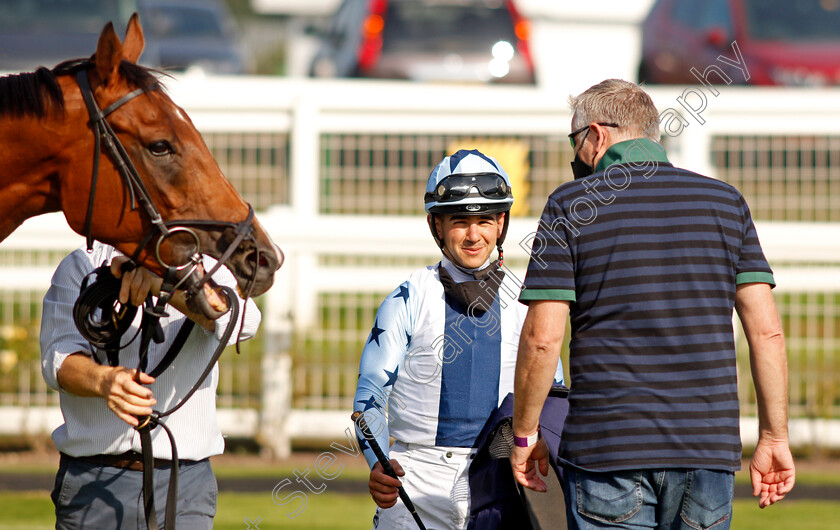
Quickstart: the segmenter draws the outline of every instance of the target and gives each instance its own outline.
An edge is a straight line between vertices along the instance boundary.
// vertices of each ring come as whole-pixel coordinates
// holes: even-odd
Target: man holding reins
[[[84,278],[105,262],[114,275],[121,278],[119,301],[141,307],[149,294],[157,297],[162,280],[141,267],[123,274],[121,266],[127,259],[110,246],[94,242],[92,253],[80,248],[63,259],[55,273],[44,301],[41,340],[43,375],[48,385],[59,392],[64,423],[53,432],[53,440],[62,457],[52,496],[56,509],[56,528],[146,528],[143,494],[143,463],[137,418],[173,408],[183,400],[212,358],[230,318],[230,312],[214,322],[188,311],[182,294],[176,292],[161,322],[162,342],[150,341],[147,372],[151,372],[162,362],[188,319],[198,324],[189,333],[178,354],[167,368],[155,378],[146,373],[137,374],[139,340],[137,336],[142,310],[122,338],[118,364],[110,363],[105,351],[93,347],[82,337],[73,320],[73,310]],[[223,453],[224,443],[216,418],[216,393],[219,365],[181,408],[161,420],[174,434],[179,460],[177,516],[176,528],[212,529],[216,506],[216,482],[208,458]],[[173,451],[166,433],[159,428],[152,431],[156,519],[163,523]],[[241,339],[253,338],[260,321],[260,313],[253,301],[237,300],[246,313]],[[223,266],[213,278],[218,284],[236,287],[232,274]],[[205,268],[212,268],[213,258],[205,258]],[[237,324],[232,341],[240,334]]]

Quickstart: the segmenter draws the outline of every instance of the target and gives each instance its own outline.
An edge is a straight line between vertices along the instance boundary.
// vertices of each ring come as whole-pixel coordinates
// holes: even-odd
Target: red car
[[[714,85],[736,84],[804,86],[840,85],[840,0],[658,0],[642,25],[642,58],[639,69],[639,81],[656,84],[696,84],[701,81],[698,75]],[[718,69],[732,81],[728,82],[719,74]]]
[[[329,30],[321,34],[321,45],[311,63],[310,75],[318,77],[355,77],[477,83],[517,83],[532,84],[536,81],[530,52],[528,23],[517,11],[512,0],[343,0],[335,14]]]

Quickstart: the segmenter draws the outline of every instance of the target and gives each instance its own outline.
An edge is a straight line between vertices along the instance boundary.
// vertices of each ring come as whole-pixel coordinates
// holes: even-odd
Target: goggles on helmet
[[[510,197],[510,188],[502,176],[497,174],[487,173],[477,174],[456,174],[443,179],[437,186],[433,192],[426,192],[426,201],[432,200],[442,203],[461,200],[469,195],[474,188],[485,199],[504,199]]]

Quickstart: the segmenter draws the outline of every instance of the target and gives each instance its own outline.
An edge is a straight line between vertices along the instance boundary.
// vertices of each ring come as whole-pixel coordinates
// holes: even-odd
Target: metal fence
[[[436,260],[438,253],[424,224],[421,196],[429,171],[440,158],[460,147],[477,147],[496,156],[512,176],[517,202],[505,252],[508,264],[517,275],[525,274],[527,241],[549,192],[570,178],[571,150],[565,137],[570,117],[561,97],[530,88],[421,86],[405,83],[292,81],[249,78],[185,79],[169,83],[171,94],[191,115],[225,173],[248,200],[288,258],[272,290],[260,300],[265,319],[259,336],[238,356],[230,351],[222,357],[219,404],[223,429],[229,435],[250,437],[282,454],[294,438],[343,438],[357,378],[359,356],[382,297],[414,270]],[[724,88],[704,110],[702,124],[683,111],[688,126],[664,139],[673,163],[731,182],[745,194],[779,284],[776,295],[788,340],[791,374],[791,415],[811,422],[804,443],[831,444],[829,437],[815,433],[814,420],[840,420],[840,181],[834,175],[840,165],[840,112],[828,103],[837,93]],[[34,220],[0,246],[0,413],[18,420],[0,422],[0,434],[48,432],[58,420],[55,394],[46,389],[40,375],[37,337],[42,297],[54,266],[82,240],[57,227],[54,219]],[[756,413],[745,345],[739,342],[741,412],[747,419]],[[659,108],[677,108],[680,89],[651,89]]]

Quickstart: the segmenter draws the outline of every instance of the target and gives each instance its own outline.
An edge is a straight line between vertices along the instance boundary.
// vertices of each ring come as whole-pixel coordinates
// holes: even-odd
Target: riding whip
[[[351,414],[351,419],[361,431],[382,466],[385,473],[390,476],[398,479],[397,475],[369,428],[361,411],[356,411]],[[399,496],[421,530],[427,530],[416,511],[415,507],[402,486],[398,486],[398,490]]]

